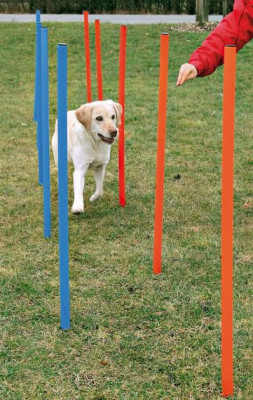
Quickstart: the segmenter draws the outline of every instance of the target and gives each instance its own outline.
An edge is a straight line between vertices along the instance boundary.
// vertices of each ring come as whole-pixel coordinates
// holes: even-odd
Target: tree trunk
[[[228,1],[227,0],[223,0],[222,4],[223,6],[223,17],[227,15],[228,11]]]
[[[208,22],[209,14],[210,4],[210,0],[204,0],[204,21],[207,22]]]
[[[203,24],[203,23],[208,21],[209,12],[209,8],[210,0],[196,0],[196,22],[200,23],[198,24]]]

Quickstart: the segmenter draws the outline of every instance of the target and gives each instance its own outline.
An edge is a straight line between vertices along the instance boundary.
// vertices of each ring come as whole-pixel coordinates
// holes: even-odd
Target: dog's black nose
[[[117,136],[117,130],[113,131],[110,132],[111,137],[113,137],[113,138]]]

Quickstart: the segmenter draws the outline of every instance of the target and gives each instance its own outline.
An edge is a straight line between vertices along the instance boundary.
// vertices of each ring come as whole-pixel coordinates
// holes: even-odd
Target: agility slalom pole
[[[37,10],[36,13],[36,30],[35,55],[35,79],[34,98],[34,113],[33,118],[36,123],[37,119],[37,105],[38,87],[38,70],[37,72],[38,64],[38,45],[39,47],[38,40],[38,28],[39,30],[38,23],[40,23],[41,22],[40,17],[40,10]]]
[[[51,237],[51,211],[50,188],[50,169],[49,146],[49,91],[48,68],[48,32],[47,28],[41,28],[41,68],[42,90],[42,135],[43,157],[43,199],[44,221],[44,237]]]
[[[127,27],[122,25],[120,28],[120,36],[119,59],[119,102],[122,106],[122,110],[121,123],[119,127],[119,143],[118,147],[119,151],[119,202],[120,206],[125,207],[126,203],[125,192],[125,131],[125,81],[126,59],[126,47]]]
[[[43,156],[42,133],[42,90],[41,67],[41,57],[42,59],[41,50],[41,34],[42,26],[41,22],[36,24],[37,30],[37,36],[38,40],[37,45],[38,45],[37,72],[37,78],[38,76],[37,84],[37,94],[36,96],[37,100],[36,104],[37,116],[37,137],[38,159],[38,180],[40,185],[43,185]]]
[[[221,289],[222,337],[222,358],[221,362],[222,378],[222,396],[228,396],[233,395],[233,191],[234,149],[234,122],[235,100],[236,66],[236,46],[225,46],[224,53],[224,71],[223,94],[223,127],[222,150],[222,194],[221,217],[221,270]]]
[[[83,13],[84,19],[84,37],[85,49],[86,69],[86,74],[87,94],[87,102],[91,102],[92,100],[91,81],[91,70],[90,55],[90,51],[89,32],[89,15],[88,11],[84,11]]]
[[[70,328],[70,304],[69,281],[69,256],[68,233],[68,183],[67,160],[67,46],[64,44],[57,44],[57,74],[58,108],[58,191],[59,213],[59,255],[60,295],[60,312],[61,326],[62,330]]]
[[[95,32],[96,52],[96,59],[97,79],[98,99],[99,100],[103,100],[103,90],[102,71],[102,65],[101,46],[101,42],[100,25],[100,21],[99,19],[95,19]]]
[[[158,124],[157,131],[157,156],[156,179],[155,209],[154,232],[154,247],[153,270],[154,274],[160,274],[162,269],[162,242],[163,220],[163,209],[164,187],[164,172],[165,156],[166,134],[166,119],[167,99],[168,77],[168,66],[169,44],[169,36],[166,32],[160,35],[160,63],[159,86]]]

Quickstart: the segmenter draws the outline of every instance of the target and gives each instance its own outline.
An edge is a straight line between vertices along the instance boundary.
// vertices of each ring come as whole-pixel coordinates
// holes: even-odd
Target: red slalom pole
[[[97,82],[98,96],[98,100],[103,100],[103,93],[102,74],[102,65],[101,48],[101,44],[100,25],[100,21],[99,19],[95,19],[95,32],[96,52],[96,56],[97,76]]]
[[[222,358],[221,362],[222,378],[222,396],[228,396],[233,395],[233,185],[234,155],[234,122],[235,100],[236,64],[236,46],[225,46],[224,53],[224,71],[223,94],[223,127],[222,150],[222,193],[221,216],[221,310],[222,318],[221,336]]]
[[[86,67],[87,95],[87,102],[91,102],[92,101],[91,82],[91,71],[90,56],[90,52],[89,33],[89,21],[88,19],[89,15],[88,11],[84,11],[83,13],[84,19],[84,37],[85,49]]]
[[[122,110],[121,123],[119,127],[119,187],[119,200],[120,206],[125,207],[126,203],[125,194],[125,157],[124,153],[125,141],[124,135],[125,125],[125,81],[126,59],[126,46],[127,26],[121,26],[120,31],[120,38],[119,61],[119,102],[122,106]]]
[[[163,209],[164,187],[164,172],[165,156],[166,134],[166,121],[167,99],[168,75],[168,66],[169,44],[169,36],[166,32],[160,35],[160,63],[159,86],[158,124],[157,133],[157,157],[156,180],[155,209],[154,232],[154,247],[153,270],[154,274],[161,274],[162,265],[162,241],[163,219]]]

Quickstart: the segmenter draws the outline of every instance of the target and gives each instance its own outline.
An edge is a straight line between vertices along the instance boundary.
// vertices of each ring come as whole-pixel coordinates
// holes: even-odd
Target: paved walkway
[[[96,18],[100,19],[101,23],[105,22],[109,23],[118,24],[156,24],[163,23],[167,24],[190,23],[195,22],[195,15],[129,15],[91,14],[89,16],[89,21],[93,23]],[[83,15],[69,14],[41,14],[41,22],[83,22]],[[0,22],[35,22],[35,14],[0,14]],[[209,15],[209,21],[212,22],[220,21],[222,19],[222,15]]]

